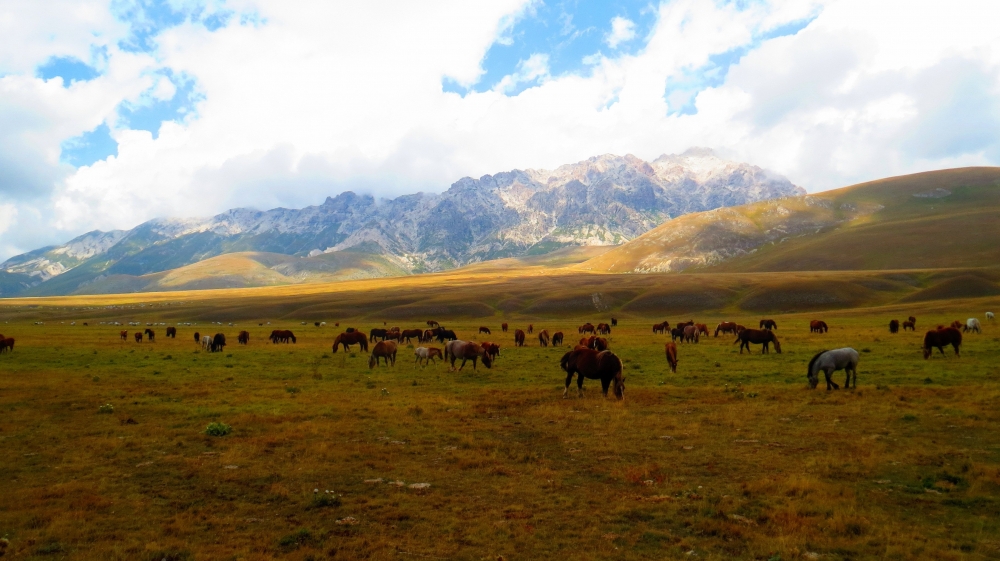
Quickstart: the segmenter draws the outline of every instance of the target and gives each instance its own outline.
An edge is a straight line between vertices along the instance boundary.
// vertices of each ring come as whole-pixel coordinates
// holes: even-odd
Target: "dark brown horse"
[[[889,322],[889,327],[890,333],[894,334],[899,332],[900,324],[899,320],[894,319]]]
[[[534,332],[533,328],[533,324],[529,324],[527,331],[528,334],[532,334]]]
[[[652,329],[653,334],[658,333],[662,334],[666,332],[666,330],[670,328],[669,322],[664,322],[663,323],[653,324]]]
[[[442,343],[452,340],[457,340],[457,336],[453,330],[449,330],[441,328],[438,331],[436,335],[437,340]]]
[[[564,334],[561,332],[556,332],[552,337],[552,346],[562,346],[564,339]]]
[[[0,334],[0,353],[5,352],[13,352],[15,343],[15,338],[5,338]]]
[[[485,326],[480,326],[479,329],[479,334],[483,334],[483,333],[487,334],[491,334],[491,332],[489,328]]]
[[[828,332],[828,327],[825,321],[817,320],[812,320],[810,323],[810,332],[824,333]]]
[[[612,351],[599,351],[592,349],[573,349],[562,356],[560,363],[561,367],[567,374],[563,398],[568,398],[568,390],[574,375],[578,375],[578,396],[583,397],[583,384],[584,378],[601,380],[603,396],[607,397],[609,387],[613,385],[614,395],[619,399],[624,399],[625,387],[622,362]]]
[[[515,346],[524,346],[526,336],[524,331],[520,329],[516,329],[514,334],[514,338]]]
[[[429,320],[425,323],[430,327],[439,327],[440,325],[437,321],[431,320]]]
[[[456,359],[462,359],[462,363],[458,370],[464,368],[467,360],[472,360],[474,370],[476,370],[477,360],[481,359],[483,364],[490,369],[492,365],[492,361],[487,351],[480,345],[474,342],[461,341],[456,339],[449,342],[445,345],[444,355],[446,360],[450,360],[451,369],[454,370]]]
[[[141,343],[143,339],[143,334],[140,332],[136,332],[134,335],[135,340],[137,343]]]
[[[778,354],[781,354],[780,344],[775,334],[769,330],[762,330],[746,329],[739,333],[734,344],[740,343],[740,354],[742,354],[744,347],[751,354],[750,344],[762,344],[762,353],[769,353],[769,344],[773,343]]]
[[[612,317],[611,319],[611,323],[612,327],[617,327],[618,323],[618,321],[616,318]]]
[[[925,334],[923,345],[923,355],[926,360],[931,356],[933,348],[937,348],[942,355],[944,354],[943,347],[950,345],[954,348],[955,356],[960,356],[960,347],[962,343],[962,334],[960,330],[953,327],[946,327],[946,328],[930,331]]]
[[[342,333],[336,337],[332,347],[333,353],[337,352],[339,346],[343,345],[345,352],[350,351],[350,345],[359,344],[362,351],[368,351],[369,343],[367,336],[363,333],[358,331],[349,332]]]
[[[377,340],[385,340],[388,335],[388,330],[380,328],[372,328],[369,334],[369,340],[373,342]]]
[[[508,324],[506,323],[502,323],[501,327],[503,332],[505,333],[508,332]]]
[[[950,327],[956,329],[961,329],[964,325],[961,321],[957,320],[956,320],[951,323]]]
[[[908,320],[903,322],[902,323],[903,330],[904,332],[908,329],[914,331],[915,331],[915,322]]]
[[[679,339],[683,341],[686,326],[679,325],[670,330],[671,336],[671,340],[675,341]]]
[[[176,338],[176,328],[174,327],[167,327],[166,332],[166,337],[171,338]]]
[[[295,343],[298,341],[291,330],[273,330],[268,339],[274,344],[283,343]]]
[[[226,340],[225,335],[221,333],[218,333],[213,336],[210,352],[222,352],[226,344]]]
[[[549,346],[550,341],[550,337],[548,331],[544,329],[540,331],[538,336],[539,340],[540,346],[545,347]]]
[[[239,332],[238,337],[238,343],[242,345],[248,345],[250,338],[250,333],[244,330]]]
[[[144,332],[150,342],[154,342],[155,336],[155,332],[147,327]]]
[[[599,323],[596,327],[597,334],[604,335],[610,335],[611,331],[611,326],[606,323]]]
[[[759,323],[759,329],[773,330],[778,328],[777,324],[776,324],[775,320],[771,319],[762,319]]]
[[[718,337],[719,333],[731,333],[735,335],[737,333],[736,329],[737,325],[735,322],[720,322],[715,331],[715,337]]]
[[[665,342],[665,350],[666,358],[668,362],[670,369],[672,373],[676,373],[677,365],[677,348],[675,342]]]
[[[418,342],[422,340],[423,331],[420,329],[409,329],[401,331],[399,338],[401,342],[404,338],[407,343],[411,343],[411,338],[416,338]]]
[[[122,341],[127,341],[128,332],[127,330],[123,330],[121,331],[120,332],[120,337]]]
[[[386,341],[384,340],[375,344],[372,351],[369,362],[369,368],[372,369],[379,364],[379,359],[385,359],[387,368],[390,364],[394,367],[397,350],[397,343],[394,341]]]
[[[201,342],[201,337],[199,332],[195,332],[194,335],[194,340],[195,342],[200,344]]]
[[[916,319],[914,316],[909,316],[908,319],[908,320],[914,327],[915,329]]]

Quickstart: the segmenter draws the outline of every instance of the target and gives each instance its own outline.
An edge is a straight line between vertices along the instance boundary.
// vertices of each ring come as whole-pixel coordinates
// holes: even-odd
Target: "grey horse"
[[[840,389],[838,385],[832,381],[831,375],[838,370],[845,370],[847,377],[845,383],[845,389],[851,389],[852,374],[855,388],[856,388],[857,366],[859,359],[859,353],[852,348],[842,348],[840,349],[822,351],[816,354],[809,362],[807,377],[811,388],[815,389],[819,381],[818,376],[820,371],[824,372],[827,383],[827,390],[834,389]]]

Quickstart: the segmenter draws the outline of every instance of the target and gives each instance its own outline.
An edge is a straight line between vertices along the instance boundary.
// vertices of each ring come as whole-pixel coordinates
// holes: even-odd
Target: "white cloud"
[[[29,48],[23,52],[0,31],[0,64],[9,73],[0,78],[0,193],[20,210],[0,240],[0,254],[51,241],[26,225],[42,225],[64,237],[93,228],[131,227],[157,215],[207,215],[234,206],[301,206],[348,188],[390,196],[420,190],[441,190],[460,177],[528,167],[551,167],[608,152],[651,158],[697,145],[711,146],[782,173],[811,190],[950,165],[1000,164],[1000,33],[994,25],[1000,6],[981,2],[950,2],[946,11],[928,2],[843,0],[829,3],[776,0],[742,9],[708,0],[677,0],[659,5],[655,25],[641,49],[631,54],[589,56],[586,74],[552,74],[548,53],[535,53],[492,90],[461,95],[442,91],[444,78],[470,87],[483,75],[484,55],[499,36],[517,40],[513,22],[530,14],[534,3],[524,0],[413,2],[304,3],[261,0],[238,7],[257,9],[264,24],[241,26],[235,21],[215,33],[190,22],[158,35],[156,56],[120,52],[114,44],[126,31],[101,12],[79,25],[100,30],[97,41],[108,48],[108,69],[99,79],[67,87],[33,78],[33,67],[54,54],[86,55],[90,42],[69,19],[44,20],[31,1],[14,6],[26,14],[17,26],[0,13],[0,29],[16,29]],[[115,120],[115,106],[144,94],[166,99],[176,85],[154,71],[164,69],[193,78],[202,97],[193,116],[181,123],[164,123],[156,140],[146,131],[128,131]],[[109,122],[119,143],[119,155],[77,170],[58,163],[59,143],[103,122]],[[713,88],[697,80],[689,94],[698,113],[677,116],[665,98],[668,80],[697,73],[717,55],[753,46]],[[816,19],[796,34],[758,42],[766,32],[813,15]],[[634,38],[635,28],[622,22],[606,38],[612,48]]]
[[[611,21],[611,29],[609,33],[605,35],[605,41],[608,46],[613,49],[617,48],[619,44],[630,41],[635,38],[636,34],[634,22],[626,18],[619,16],[615,16]]]

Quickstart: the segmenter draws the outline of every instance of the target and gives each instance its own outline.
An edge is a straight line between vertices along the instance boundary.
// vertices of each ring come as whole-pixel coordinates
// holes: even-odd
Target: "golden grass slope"
[[[657,272],[709,267],[719,271],[771,271],[909,269],[994,266],[1000,262],[1000,168],[979,167],[937,171],[890,178],[808,196],[787,198],[687,215],[670,221],[628,243],[576,266],[580,270],[599,272]]]

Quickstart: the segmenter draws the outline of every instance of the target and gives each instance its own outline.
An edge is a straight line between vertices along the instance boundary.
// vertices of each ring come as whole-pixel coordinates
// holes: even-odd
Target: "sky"
[[[302,207],[349,189],[386,198],[419,191],[441,192],[457,179],[520,168],[551,168],[607,153],[652,159],[700,145],[777,172],[813,192],[893,175],[959,166],[1000,165],[1000,1],[857,0],[483,0],[401,1],[173,0],[6,0],[0,4],[0,260],[96,229],[127,229],[154,217],[208,216],[233,207]]]

